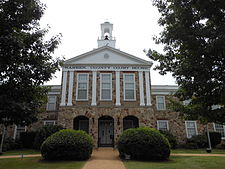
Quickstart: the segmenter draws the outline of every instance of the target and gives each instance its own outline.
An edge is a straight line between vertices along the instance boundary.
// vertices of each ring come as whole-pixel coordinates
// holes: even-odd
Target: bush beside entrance
[[[41,153],[44,159],[49,160],[84,160],[88,159],[91,155],[93,147],[93,141],[92,137],[85,132],[83,131],[78,130],[78,131],[68,129],[64,129],[57,132],[47,138],[43,143],[41,147]]]
[[[123,133],[120,137],[118,143],[118,148],[120,155],[121,159],[125,157],[125,155],[130,155],[131,159],[140,160],[165,160],[169,158],[170,154],[170,146],[168,141],[160,132],[155,129],[151,128],[144,127],[142,128],[134,128],[126,130]]]

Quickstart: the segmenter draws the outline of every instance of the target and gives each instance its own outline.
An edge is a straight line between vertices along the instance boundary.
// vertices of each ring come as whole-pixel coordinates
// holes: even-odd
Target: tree
[[[164,44],[164,52],[160,53],[150,48],[147,54],[151,59],[160,62],[155,68],[163,75],[171,71],[179,86],[179,90],[175,95],[182,101],[191,99],[190,105],[186,106],[176,103],[175,106],[178,111],[187,118],[199,120],[205,123],[210,122],[225,123],[225,52],[225,1],[219,0],[153,0],[153,5],[157,7],[161,15],[161,16],[158,22],[160,26],[163,26],[163,31],[161,32],[159,37],[154,38],[156,44]],[[217,109],[212,108],[216,105],[218,105]]]
[[[47,41],[43,39],[48,30],[40,28],[39,21],[43,14],[46,7],[38,0],[1,0],[0,3],[0,75],[0,124],[4,125],[4,129],[13,124],[20,125],[28,125],[37,120],[36,114],[42,110],[40,108],[46,99],[47,88],[41,86],[45,82],[51,79],[53,74],[58,70],[60,61],[59,58],[53,59],[52,54],[60,42],[60,35],[55,36]],[[2,150],[0,147],[0,153]]]

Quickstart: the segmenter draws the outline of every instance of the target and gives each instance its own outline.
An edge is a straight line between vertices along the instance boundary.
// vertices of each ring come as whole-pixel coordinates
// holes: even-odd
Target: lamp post
[[[211,142],[209,133],[208,124],[207,122],[206,127],[206,129],[208,142],[209,147],[205,150],[209,153],[213,152],[212,151]]]

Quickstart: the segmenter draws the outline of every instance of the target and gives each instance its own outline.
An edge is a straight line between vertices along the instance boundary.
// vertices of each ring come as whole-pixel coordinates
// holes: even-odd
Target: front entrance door
[[[114,131],[114,126],[113,119],[110,119],[106,118],[108,119],[101,118],[103,119],[99,119],[99,146],[102,147],[112,147],[114,142],[114,134],[113,129]]]

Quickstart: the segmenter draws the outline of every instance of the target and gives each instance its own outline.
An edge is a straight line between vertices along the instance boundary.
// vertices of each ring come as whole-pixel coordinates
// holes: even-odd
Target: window
[[[225,125],[214,123],[214,130],[217,132],[221,133],[222,140],[223,139],[225,139]]]
[[[76,130],[82,130],[87,132],[88,134],[89,132],[89,118],[88,118],[85,116],[78,116],[74,118],[73,123],[73,128]]]
[[[187,136],[187,138],[191,138],[192,136],[197,135],[197,126],[196,121],[185,121],[186,130]]]
[[[139,127],[139,121],[137,117],[133,116],[125,116],[127,117],[123,118],[123,130],[125,130],[131,128],[135,128]]]
[[[48,96],[47,110],[49,111],[53,111],[56,110],[56,96]]]
[[[165,96],[156,96],[156,98],[157,110],[165,110],[166,109],[165,102]]]
[[[168,131],[169,129],[168,121],[166,120],[157,120],[157,129],[160,130],[164,131]]]
[[[77,100],[88,100],[88,74],[86,73],[79,73],[77,77]]]
[[[124,80],[124,100],[131,101],[132,101],[136,100],[135,85],[135,75],[133,74],[124,74],[124,78],[123,76]]]
[[[44,123],[44,125],[55,125],[55,121],[53,120],[45,120]]]
[[[183,103],[184,106],[186,106],[190,104],[192,100],[190,99],[186,100],[184,100]]]
[[[14,134],[13,138],[16,139],[16,138],[19,139],[20,137],[20,133],[25,132],[26,132],[27,128],[26,126],[16,125],[15,126],[14,130]]]
[[[112,74],[110,73],[102,73],[100,76],[100,96],[101,100],[112,100]]]

